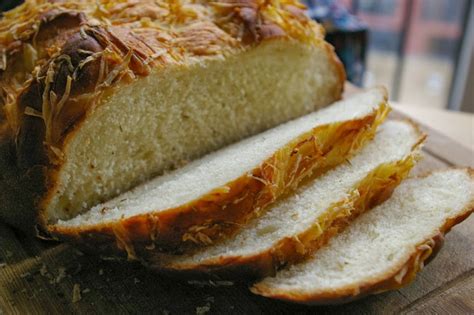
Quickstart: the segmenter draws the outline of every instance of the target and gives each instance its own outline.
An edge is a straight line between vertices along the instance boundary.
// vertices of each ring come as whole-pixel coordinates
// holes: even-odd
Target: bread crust
[[[456,225],[462,222],[469,217],[474,210],[474,200],[471,200],[469,204],[456,216],[447,219],[442,226],[414,248],[412,252],[407,254],[398,264],[385,274],[368,279],[364,282],[339,288],[330,292],[289,292],[270,288],[261,283],[253,286],[249,289],[255,294],[271,298],[297,303],[315,305],[344,304],[364,297],[368,295],[380,293],[401,288],[413,282],[417,274],[426,265],[433,260],[442,247],[444,242],[445,235]],[[470,168],[466,170],[474,181],[474,170]],[[431,172],[423,176],[429,176]]]
[[[295,189],[301,181],[310,176],[315,176],[334,166],[343,162],[356,150],[373,136],[378,126],[385,118],[389,110],[385,100],[378,108],[368,115],[359,119],[319,126],[291,141],[250,172],[204,195],[198,199],[184,205],[164,211],[158,211],[101,224],[79,227],[71,227],[56,225],[50,226],[50,231],[57,237],[87,247],[104,255],[122,256],[127,255],[129,259],[139,259],[148,263],[156,259],[155,255],[161,252],[178,254],[197,247],[206,246],[221,238],[231,235],[251,218],[262,213],[268,205],[275,201],[278,197]]]
[[[37,213],[39,224],[46,228],[48,221],[43,212],[59,185],[59,173],[64,163],[63,153],[68,144],[97,106],[101,106],[116,90],[155,71],[174,66],[188,66],[212,59],[220,59],[252,49],[264,43],[276,40],[286,41],[289,45],[294,41],[321,48],[327,53],[335,72],[341,80],[331,90],[334,100],[340,99],[345,78],[345,72],[332,47],[323,41],[323,28],[302,14],[304,8],[299,2],[287,0],[276,6],[271,2],[263,4],[255,0],[234,1],[230,0],[191,5],[184,0],[162,1],[141,0],[127,1],[63,1],[31,0],[6,14],[0,21],[0,82],[2,89],[0,104],[2,123],[11,130],[12,164],[1,166],[8,169],[18,178],[25,178],[30,173],[40,169],[42,174],[35,182],[36,188],[31,191],[16,190],[14,195],[0,192],[2,198],[9,201],[0,207],[4,218],[19,210],[4,206],[14,204],[15,200],[29,200],[29,211]],[[179,32],[162,26],[179,24]],[[0,183],[0,187],[10,185],[10,179]]]

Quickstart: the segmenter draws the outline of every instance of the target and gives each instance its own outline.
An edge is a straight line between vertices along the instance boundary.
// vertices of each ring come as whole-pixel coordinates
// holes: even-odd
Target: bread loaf
[[[68,220],[60,220],[52,224],[49,229],[55,235],[61,238],[80,243],[103,255],[115,253],[122,257],[128,253],[132,258],[139,258],[141,252],[153,245],[155,251],[170,251],[176,253],[192,247],[208,245],[241,227],[251,216],[264,213],[267,207],[281,196],[295,189],[304,178],[317,176],[327,170],[344,162],[366,143],[372,139],[379,124],[385,119],[388,109],[386,91],[381,88],[375,88],[336,103],[326,108],[294,120],[229,146],[190,163],[184,167],[163,176],[158,177]]]
[[[474,210],[474,171],[467,169],[455,169],[435,172],[424,177],[407,180],[400,185],[389,200],[358,218],[343,232],[329,241],[328,245],[316,252],[314,256],[302,263],[281,271],[274,277],[267,278],[253,286],[252,291],[257,294],[295,302],[313,304],[330,304],[347,302],[364,296],[402,287],[414,280],[416,273],[422,269],[425,262],[431,259],[441,247],[445,234],[455,225],[467,218]]]
[[[293,0],[276,1],[236,0],[215,1],[165,0],[87,0],[75,1],[27,0],[24,4],[4,14],[0,21],[0,109],[1,156],[0,212],[3,219],[25,225],[40,212],[40,221],[44,224],[60,219],[67,219],[136,185],[167,170],[225,145],[320,108],[340,98],[344,80],[344,72],[331,47],[324,41],[322,28],[304,15],[302,4]]]

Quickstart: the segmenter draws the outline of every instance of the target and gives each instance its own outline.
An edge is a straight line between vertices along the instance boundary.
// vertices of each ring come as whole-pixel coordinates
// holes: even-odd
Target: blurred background
[[[327,39],[335,46],[336,50],[346,67],[349,81],[360,87],[382,84],[389,88],[391,99],[406,104],[459,111],[474,112],[474,56],[473,52],[474,40],[474,1],[468,0],[304,0],[308,8],[308,15],[324,24],[327,30]],[[0,11],[8,10],[23,1],[19,0],[0,0]]]
[[[375,84],[383,84],[389,88],[392,99],[401,103],[443,109],[460,110],[474,112],[474,94],[473,41],[474,37],[473,5],[474,1],[468,0],[307,0],[308,12],[311,17],[323,23],[327,30],[327,38],[336,48],[338,54],[345,64],[350,82],[360,86],[371,86]]]

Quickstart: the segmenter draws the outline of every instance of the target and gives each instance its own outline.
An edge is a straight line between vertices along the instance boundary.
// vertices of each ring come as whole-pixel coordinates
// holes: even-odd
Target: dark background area
[[[5,11],[9,10],[13,8],[17,5],[23,2],[23,0],[3,0],[1,1],[0,2],[0,11]]]

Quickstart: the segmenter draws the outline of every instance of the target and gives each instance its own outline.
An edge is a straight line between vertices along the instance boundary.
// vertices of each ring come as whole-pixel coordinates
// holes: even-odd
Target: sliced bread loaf
[[[388,111],[386,91],[381,88],[375,88],[334,104],[327,108],[295,120],[215,152],[201,159],[196,160],[180,169],[150,181],[105,203],[97,205],[88,211],[69,220],[60,220],[50,227],[51,231],[59,237],[90,244],[104,253],[106,247],[114,247],[119,253],[127,251],[131,258],[146,246],[156,245],[156,251],[164,250],[176,252],[195,245],[208,245],[218,238],[235,230],[256,212],[260,212],[281,195],[295,188],[302,179],[312,174],[316,176],[328,169],[343,162],[365,143],[374,136],[377,127],[385,118]]]
[[[316,180],[307,182],[293,194],[275,203],[265,214],[251,222],[232,237],[191,254],[158,259],[154,262],[157,268],[177,270],[197,271],[219,273],[226,276],[236,271],[248,273],[252,276],[259,276],[272,273],[275,269],[304,257],[320,246],[344,224],[346,220],[389,197],[393,189],[409,172],[418,156],[420,145],[424,137],[415,126],[409,123],[397,121],[390,121],[381,126],[376,137],[354,157]]]
[[[325,106],[340,98],[345,78],[344,71],[331,46],[325,42],[323,28],[304,14],[304,6],[296,0],[274,1],[114,0],[25,0],[23,5],[3,14],[0,20],[0,99],[0,126],[6,121],[10,130],[11,162],[0,166],[0,172],[12,175],[0,184],[0,216],[13,223],[21,211],[40,218],[42,223],[70,218],[182,163]],[[32,225],[35,220],[19,220],[18,226]],[[10,185],[20,187],[12,192]]]
[[[474,211],[474,170],[459,169],[435,172],[425,177],[407,180],[398,187],[389,200],[360,217],[344,231],[329,241],[327,245],[306,261],[281,271],[274,277],[269,277],[254,285],[251,290],[256,294],[295,302],[319,304],[346,302],[367,295],[398,288],[411,282],[417,272],[423,268],[424,262],[438,251],[442,244],[443,236],[455,225],[467,218]]]

